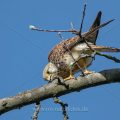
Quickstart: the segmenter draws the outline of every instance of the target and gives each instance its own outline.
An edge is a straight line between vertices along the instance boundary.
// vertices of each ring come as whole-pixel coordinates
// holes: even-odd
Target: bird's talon
[[[65,81],[73,79],[76,79],[73,77],[67,77],[69,78],[65,78]]]
[[[86,75],[94,73],[94,71],[85,70],[84,73]]]
[[[64,81],[74,79],[76,78],[72,75],[71,75],[63,80],[66,80]]]

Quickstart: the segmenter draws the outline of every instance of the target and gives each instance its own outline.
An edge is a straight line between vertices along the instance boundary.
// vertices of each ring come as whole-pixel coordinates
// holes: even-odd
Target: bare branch
[[[52,98],[55,96],[57,97],[73,92],[80,90],[82,90],[88,88],[97,86],[110,83],[114,83],[119,82],[120,84],[120,68],[116,69],[113,69],[101,71],[100,73],[95,73],[87,75],[83,77],[81,76],[76,79],[69,80],[65,82],[65,83],[69,85],[69,89],[67,88],[63,85],[59,85],[57,81],[58,81],[57,79],[55,80],[51,83],[49,83],[41,87],[26,91],[16,95],[16,96],[4,98],[0,99],[0,115],[1,115],[11,110],[23,107],[23,106],[35,103],[38,101],[42,101],[47,99]]]
[[[108,22],[103,23],[100,25],[94,28],[90,31],[85,34],[85,38],[86,37],[91,34],[95,32],[101,28],[107,25],[115,20],[116,19],[111,19],[113,20],[109,20]]]
[[[78,32],[78,31],[74,29],[68,30],[51,30],[41,29],[32,25],[31,25],[28,27],[32,30],[34,30],[44,32],[70,32],[74,33]]]
[[[28,27],[32,30],[34,30],[44,32],[70,32],[74,34],[79,35],[80,32],[74,29],[68,30],[49,30],[41,29],[32,25],[31,25]],[[109,21],[102,24],[96,27],[90,31],[85,34],[85,37],[86,37],[91,34],[95,32],[101,28],[107,25],[116,19],[111,19],[113,20],[109,20]],[[83,38],[84,36],[84,35],[82,36]]]
[[[66,107],[68,107],[68,104],[65,103],[61,101],[58,97],[54,97],[54,102],[61,105],[63,113],[64,119],[64,120],[68,120],[69,118],[67,112]]]
[[[117,58],[110,55],[104,54],[97,51],[96,50],[96,54],[100,56],[102,56],[113,61],[117,63],[120,63],[120,59]]]
[[[35,111],[33,115],[32,120],[38,120],[38,116],[40,109],[40,102],[36,102],[35,109]]]
[[[81,39],[82,37],[81,33],[82,33],[83,24],[85,16],[86,6],[86,4],[84,4],[84,7],[82,19],[80,27],[79,35]]]
[[[72,30],[75,30],[74,27],[73,23],[71,21],[70,25]]]

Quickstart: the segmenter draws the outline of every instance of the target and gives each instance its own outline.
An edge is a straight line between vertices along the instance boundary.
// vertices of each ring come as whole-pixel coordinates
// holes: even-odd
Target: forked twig
[[[58,99],[60,98],[57,97],[55,97],[53,98],[55,103],[58,104],[60,104],[61,105],[64,118],[64,120],[68,120],[69,118],[67,112],[66,107],[68,107],[68,104],[65,103]]]
[[[38,116],[40,109],[40,102],[37,102],[35,106],[35,111],[33,115],[32,120],[38,120]]]
[[[49,30],[41,29],[32,25],[31,25],[28,27],[32,30],[34,30],[44,32],[58,32],[56,33],[61,32],[69,32],[73,33],[77,35],[79,35],[79,31],[74,29],[68,30]],[[116,19],[111,19],[113,20],[109,20],[109,21],[102,24],[96,27],[90,31],[85,34],[85,36],[83,34],[83,37],[87,37],[89,35],[95,32],[101,28],[105,26],[111,22],[115,20]]]
[[[58,32],[56,33],[61,32],[67,32],[78,33],[78,31],[74,29],[68,30],[51,30],[41,29],[32,25],[31,25],[28,27],[32,30],[34,30],[44,32]]]

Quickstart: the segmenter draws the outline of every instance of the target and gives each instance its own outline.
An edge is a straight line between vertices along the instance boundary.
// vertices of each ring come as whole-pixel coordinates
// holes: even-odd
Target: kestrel
[[[69,80],[72,78],[74,78],[74,74],[82,69],[82,70],[84,73],[85,74],[91,73],[91,71],[89,71],[88,72],[87,67],[90,66],[93,60],[92,54],[94,54],[94,53],[90,48],[90,47],[94,49],[95,51],[104,52],[120,52],[120,49],[114,48],[113,47],[99,46],[96,45],[96,41],[98,34],[99,30],[95,30],[97,31],[90,33],[92,34],[87,34],[92,30],[100,25],[101,17],[101,11],[100,11],[97,16],[92,26],[91,26],[89,31],[81,35],[88,42],[89,46],[82,40],[79,35],[78,35],[74,37],[63,41],[56,45],[49,54],[48,59],[49,62],[45,67],[43,71],[43,77],[44,79],[49,81],[54,79],[54,78],[58,76],[63,78],[65,80]],[[79,65],[79,66],[75,63],[77,62]],[[79,67],[80,65],[80,69]],[[68,48],[70,49],[67,49]]]

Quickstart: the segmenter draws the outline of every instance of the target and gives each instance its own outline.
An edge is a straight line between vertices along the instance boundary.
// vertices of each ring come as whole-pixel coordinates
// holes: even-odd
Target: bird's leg
[[[83,69],[83,71],[85,75],[91,74],[94,73],[94,72],[87,69],[86,60],[83,64],[84,71]]]
[[[92,74],[94,72],[87,69],[85,69],[84,72],[85,75]]]
[[[87,69],[87,58],[82,58],[81,60],[81,64],[84,74],[84,76],[90,74],[92,74],[94,72]]]
[[[73,76],[72,70],[70,70],[70,74],[69,77],[68,77],[63,80],[68,80],[75,79],[74,74]]]
[[[74,75],[72,71],[74,64],[73,62],[70,66],[70,73],[69,77],[68,77],[63,80],[68,80],[75,79]]]

